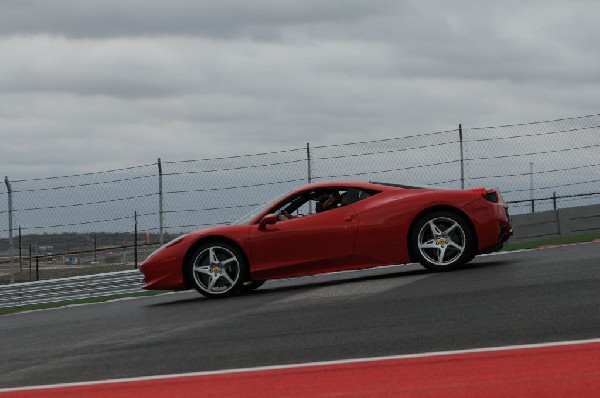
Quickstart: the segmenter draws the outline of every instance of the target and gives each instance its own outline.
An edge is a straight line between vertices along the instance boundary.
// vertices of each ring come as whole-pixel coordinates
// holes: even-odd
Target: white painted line
[[[385,356],[381,357],[361,358],[282,365],[265,366],[249,368],[228,369],[213,371],[209,371],[141,377],[70,383],[24,387],[0,389],[0,393],[5,392],[35,390],[43,389],[71,387],[134,382],[138,382],[179,378],[221,375],[240,373],[247,373],[268,371],[275,370],[298,369],[313,367],[329,366],[349,364],[366,363],[381,361],[421,358],[479,353],[509,351],[553,347],[568,346],[600,343],[600,337],[595,339],[568,341],[494,347],[460,350]]]

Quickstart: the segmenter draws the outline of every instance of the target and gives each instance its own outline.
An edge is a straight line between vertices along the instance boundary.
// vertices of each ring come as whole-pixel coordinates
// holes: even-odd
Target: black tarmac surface
[[[450,273],[430,273],[416,265],[401,266],[269,282],[253,294],[218,300],[207,300],[193,291],[98,304],[0,316],[0,388],[73,382],[335,360],[596,338],[600,338],[600,242],[563,247],[480,257],[464,268]]]

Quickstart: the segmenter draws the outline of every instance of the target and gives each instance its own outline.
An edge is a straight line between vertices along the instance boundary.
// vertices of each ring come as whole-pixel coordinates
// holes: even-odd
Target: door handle
[[[346,216],[343,220],[344,221],[349,222],[354,220],[354,215],[348,215],[350,216]]]

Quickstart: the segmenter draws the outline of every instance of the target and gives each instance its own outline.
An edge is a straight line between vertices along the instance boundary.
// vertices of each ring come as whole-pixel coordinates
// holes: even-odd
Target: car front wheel
[[[471,227],[461,215],[448,211],[435,211],[420,218],[415,225],[410,241],[411,249],[417,260],[426,268],[433,271],[449,271],[469,261],[473,258],[475,250],[475,238]]]
[[[230,296],[239,290],[243,283],[245,276],[247,266],[244,256],[238,248],[228,243],[222,242],[212,242],[201,246],[192,254],[188,270],[191,273],[190,278],[196,290],[203,295],[212,298]]]

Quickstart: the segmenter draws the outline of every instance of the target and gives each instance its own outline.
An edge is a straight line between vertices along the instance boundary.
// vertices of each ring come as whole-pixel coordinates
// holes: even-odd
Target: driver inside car
[[[342,205],[342,198],[339,193],[336,191],[330,194],[325,194],[320,197],[316,207],[316,212],[318,213],[336,208]]]
[[[320,213],[328,210],[347,205],[347,200],[346,193],[340,195],[340,191],[330,191],[326,193],[311,192],[308,197],[308,200],[316,201],[316,213]],[[284,221],[305,216],[301,214],[294,214],[289,210],[298,207],[296,206],[287,206],[281,210],[277,216],[277,221]],[[303,199],[307,201],[307,198]]]

